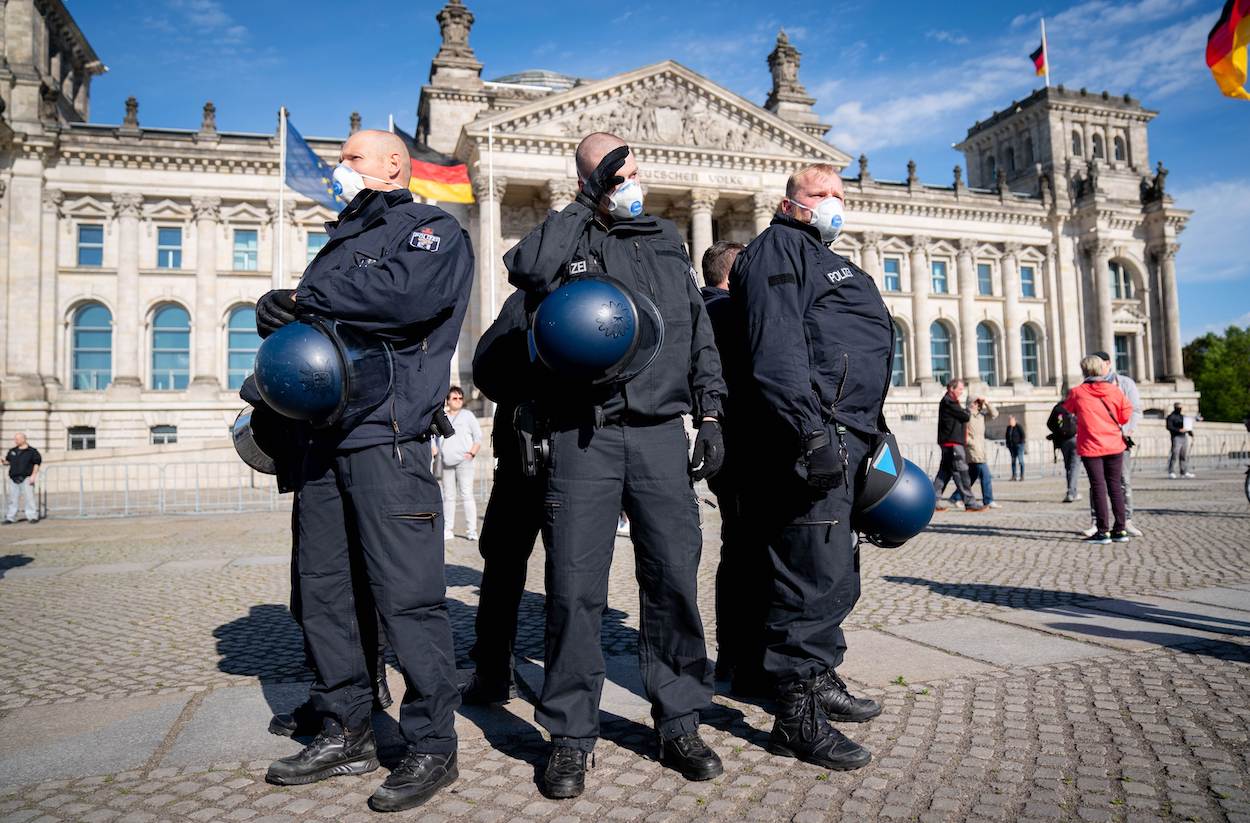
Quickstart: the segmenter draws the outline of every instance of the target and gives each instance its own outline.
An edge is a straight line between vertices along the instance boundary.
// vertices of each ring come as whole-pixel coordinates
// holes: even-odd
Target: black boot
[[[870,752],[852,741],[830,726],[820,706],[815,690],[815,679],[787,684],[780,689],[775,722],[767,748],[770,753],[794,758],[833,770],[853,770],[867,765],[871,758]]]
[[[660,763],[679,772],[689,781],[703,781],[712,779],[723,774],[723,766],[719,757],[701,738],[697,732],[691,732],[669,739],[660,739]]]
[[[371,725],[367,723],[357,730],[347,730],[332,718],[326,718],[323,730],[300,753],[275,761],[268,769],[265,781],[278,785],[298,785],[312,783],[335,776],[364,774],[377,769],[379,765],[376,755],[376,746]]]
[[[310,737],[316,735],[323,727],[323,717],[313,708],[311,700],[307,700],[290,712],[275,714],[269,723],[268,730],[271,734],[287,737]]]
[[[585,778],[589,753],[570,746],[555,745],[552,749],[543,774],[541,789],[544,795],[552,799],[564,799],[577,797],[583,793],[585,786]]]
[[[413,808],[426,802],[439,790],[453,783],[458,778],[457,753],[420,753],[410,748],[400,763],[368,800],[369,808],[379,812],[394,812]]]
[[[470,705],[484,705],[505,703],[517,696],[515,685],[508,677],[484,676],[480,668],[473,672],[465,683],[460,686],[460,691],[462,703]]]
[[[831,722],[864,722],[873,718],[881,713],[882,707],[874,700],[867,698],[858,698],[850,695],[846,685],[830,668],[816,678],[815,687],[820,707]]]

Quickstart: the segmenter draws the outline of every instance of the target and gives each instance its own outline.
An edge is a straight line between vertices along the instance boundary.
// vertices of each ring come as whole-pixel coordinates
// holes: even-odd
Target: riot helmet
[[[893,434],[887,433],[878,444],[866,464],[852,512],[852,527],[875,545],[886,548],[897,548],[923,530],[929,523],[935,508],[936,496],[929,478],[921,468],[903,457]]]

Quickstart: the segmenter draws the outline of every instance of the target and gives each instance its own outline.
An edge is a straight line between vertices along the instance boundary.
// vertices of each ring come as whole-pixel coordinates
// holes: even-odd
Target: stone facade
[[[209,102],[198,130],[143,127],[133,97],[119,125],[88,123],[89,83],[104,68],[59,0],[8,0],[3,11],[5,64],[0,74],[0,301],[6,317],[0,340],[0,437],[24,429],[41,449],[64,457],[72,435],[101,449],[144,449],[176,427],[178,443],[219,446],[240,404],[234,388],[255,342],[231,327],[272,283],[295,283],[332,214],[288,190],[284,220],[278,220],[278,135],[221,132]],[[928,439],[941,375],[962,374],[1036,428],[1065,385],[1079,380],[1079,357],[1088,348],[1116,351],[1154,409],[1194,394],[1181,372],[1175,253],[1188,212],[1176,209],[1165,191],[1166,169],[1150,170],[1146,126],[1154,114],[1130,98],[1059,89],[1040,90],[970,129],[962,144],[969,180],[956,168],[951,186],[923,185],[912,165],[904,182],[874,180],[864,156],[847,182],[847,232],[836,246],[876,278],[901,331],[899,381],[890,396],[889,414],[905,437]],[[575,196],[574,146],[588,130],[613,130],[629,140],[640,158],[648,210],[674,220],[686,236],[695,263],[716,238],[747,242],[768,224],[791,172],[818,160],[846,170],[853,158],[829,144],[799,75],[799,52],[782,33],[768,59],[774,87],[761,107],[670,60],[595,82],[539,70],[486,82],[469,40],[474,16],[459,0],[452,0],[436,15],[443,39],[418,102],[418,137],[469,164],[476,204],[446,206],[471,232],[480,268],[452,376],[472,391],[468,364],[474,343],[510,290],[500,257],[521,235]],[[309,140],[322,157],[335,157],[340,138]]]

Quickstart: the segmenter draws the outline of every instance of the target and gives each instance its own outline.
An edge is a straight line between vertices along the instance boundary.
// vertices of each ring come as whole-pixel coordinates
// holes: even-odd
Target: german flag
[[[1247,52],[1250,41],[1250,0],[1227,0],[1217,22],[1209,35],[1206,51],[1206,62],[1223,94],[1228,97],[1250,100],[1250,93],[1247,89]]]
[[[415,141],[413,137],[394,125],[394,133],[401,138],[406,145],[410,154],[412,174],[408,189],[414,193],[437,202],[470,203],[474,202],[466,165],[455,158],[445,155]]]
[[[1044,39],[1041,44],[1035,51],[1031,53],[1030,57],[1034,64],[1036,76],[1045,76],[1047,72],[1047,59]]]

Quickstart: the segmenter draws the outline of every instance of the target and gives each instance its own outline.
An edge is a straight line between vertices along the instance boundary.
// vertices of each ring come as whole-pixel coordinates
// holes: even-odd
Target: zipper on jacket
[[[423,371],[425,357],[428,351],[428,338],[424,338],[419,342],[420,354],[417,365],[417,371],[419,372]]]
[[[849,353],[843,352],[844,367],[832,405],[835,409],[842,396],[849,371]]]
[[[395,409],[395,395],[393,390],[390,402],[390,420],[393,433],[393,447],[400,466],[404,463],[399,441],[400,430]]]

